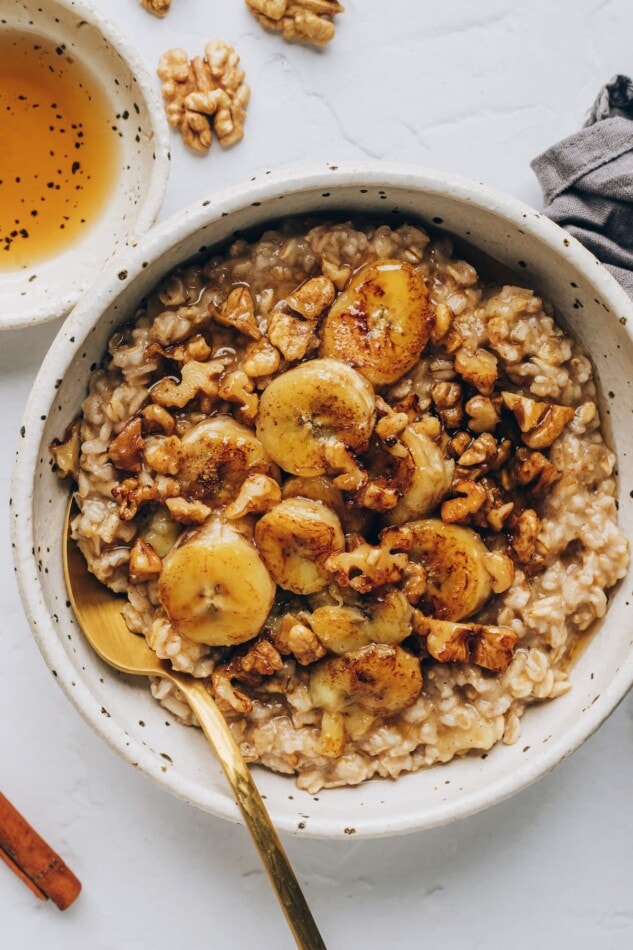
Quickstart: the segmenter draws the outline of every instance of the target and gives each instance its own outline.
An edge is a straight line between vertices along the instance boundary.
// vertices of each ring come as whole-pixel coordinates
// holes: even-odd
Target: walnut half
[[[239,57],[233,47],[219,39],[206,43],[204,57],[196,57],[190,61],[186,52],[181,49],[170,49],[160,57],[157,71],[162,83],[162,91],[168,123],[180,131],[186,145],[199,152],[206,152],[212,145],[212,128],[222,146],[227,147],[241,140],[251,89],[244,83],[245,73],[239,66]]]
[[[333,19],[335,15],[344,12],[344,7],[336,0],[245,0],[247,6],[262,26],[269,30],[280,32],[285,40],[303,42],[322,47],[332,40],[335,34]]]
[[[149,12],[161,18],[167,14],[170,8],[172,0],[140,0],[141,5]]]

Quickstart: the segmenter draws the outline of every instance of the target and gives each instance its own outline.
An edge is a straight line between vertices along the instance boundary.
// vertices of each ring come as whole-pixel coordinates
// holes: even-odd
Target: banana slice
[[[406,427],[399,438],[410,451],[415,467],[412,483],[394,508],[386,513],[384,520],[389,524],[400,524],[430,513],[441,501],[448,492],[451,486],[455,465],[454,460],[444,458],[441,448],[414,424]]]
[[[429,613],[438,619],[456,621],[469,617],[481,607],[493,592],[498,593],[508,588],[513,578],[513,564],[506,555],[488,550],[479,535],[471,529],[443,522],[437,519],[427,519],[408,523],[399,528],[393,528],[382,532],[381,541],[394,549],[406,550],[411,560],[421,563],[427,572],[427,587],[420,604],[425,613]]]
[[[194,641],[216,647],[237,645],[253,638],[261,630],[271,609],[275,593],[275,585],[254,546],[246,536],[219,517],[212,517],[201,529],[186,533],[165,557],[158,583],[158,597],[176,631]]]
[[[392,383],[413,367],[427,344],[433,327],[433,315],[424,281],[411,264],[397,260],[381,259],[362,268],[335,301],[321,327],[321,356],[335,357],[356,368],[376,386]]]
[[[178,478],[184,496],[188,499],[212,498],[217,504],[224,504],[234,499],[247,476],[254,473],[276,475],[275,469],[262,444],[252,431],[237,422],[230,416],[217,416],[198,423],[185,432],[181,439],[182,457],[178,472]]]
[[[418,659],[399,647],[382,644],[371,644],[358,650],[339,656],[327,658],[315,665],[308,685],[313,704],[333,713],[350,706],[360,705],[378,714],[389,715],[406,708],[416,702],[422,687],[422,675]]]
[[[364,602],[361,607],[345,604],[320,606],[309,617],[309,625],[323,646],[332,653],[341,654],[375,643],[394,645],[401,643],[412,631],[413,610],[403,592],[394,589],[389,591],[374,603]]]
[[[372,387],[365,378],[345,364],[333,359],[315,359],[298,366],[275,378],[261,394],[257,424],[257,435],[270,457],[287,472],[306,477],[322,475],[328,470],[327,456],[332,448],[338,446],[358,452],[366,450],[375,422],[375,395]]]
[[[329,574],[324,565],[329,555],[345,549],[345,538],[338,516],[322,502],[301,497],[284,499],[260,519],[255,527],[255,538],[258,549],[265,564],[275,581],[283,588],[298,594],[310,594],[322,590],[328,584]]]
[[[331,479],[325,476],[316,476],[311,478],[299,477],[293,477],[286,480],[283,485],[282,492],[282,498],[297,497],[302,497],[320,501],[335,511],[339,518],[345,533],[360,534],[365,536],[370,532],[373,519],[372,512],[365,509],[357,509],[346,505],[342,491],[335,487]]]

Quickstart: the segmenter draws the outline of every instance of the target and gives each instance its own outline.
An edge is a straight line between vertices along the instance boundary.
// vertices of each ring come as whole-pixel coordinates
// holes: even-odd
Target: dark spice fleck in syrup
[[[11,270],[28,267],[65,249],[87,230],[103,210],[117,173],[119,153],[119,140],[113,110],[98,82],[84,65],[65,47],[33,33],[0,30],[0,270]]]

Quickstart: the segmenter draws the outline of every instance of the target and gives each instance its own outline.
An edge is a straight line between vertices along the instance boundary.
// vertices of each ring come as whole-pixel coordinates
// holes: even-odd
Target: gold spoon
[[[166,678],[180,689],[190,706],[220,763],[248,829],[254,841],[298,947],[304,950],[327,950],[312,915],[245,761],[225,720],[207,689],[199,681],[174,672],[151,651],[144,638],[129,632],[121,614],[121,600],[89,573],[84,557],[70,537],[69,525],[72,502],[68,503],[64,522],[63,566],[67,591],[74,613],[87,640],[98,655],[108,664],[125,673]]]

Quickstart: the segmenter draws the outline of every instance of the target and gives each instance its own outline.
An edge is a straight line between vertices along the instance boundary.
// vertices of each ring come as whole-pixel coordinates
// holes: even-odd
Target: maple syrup
[[[120,147],[113,110],[96,78],[65,46],[31,32],[0,30],[0,271],[25,268],[64,250],[86,231],[103,210],[116,179]]]

